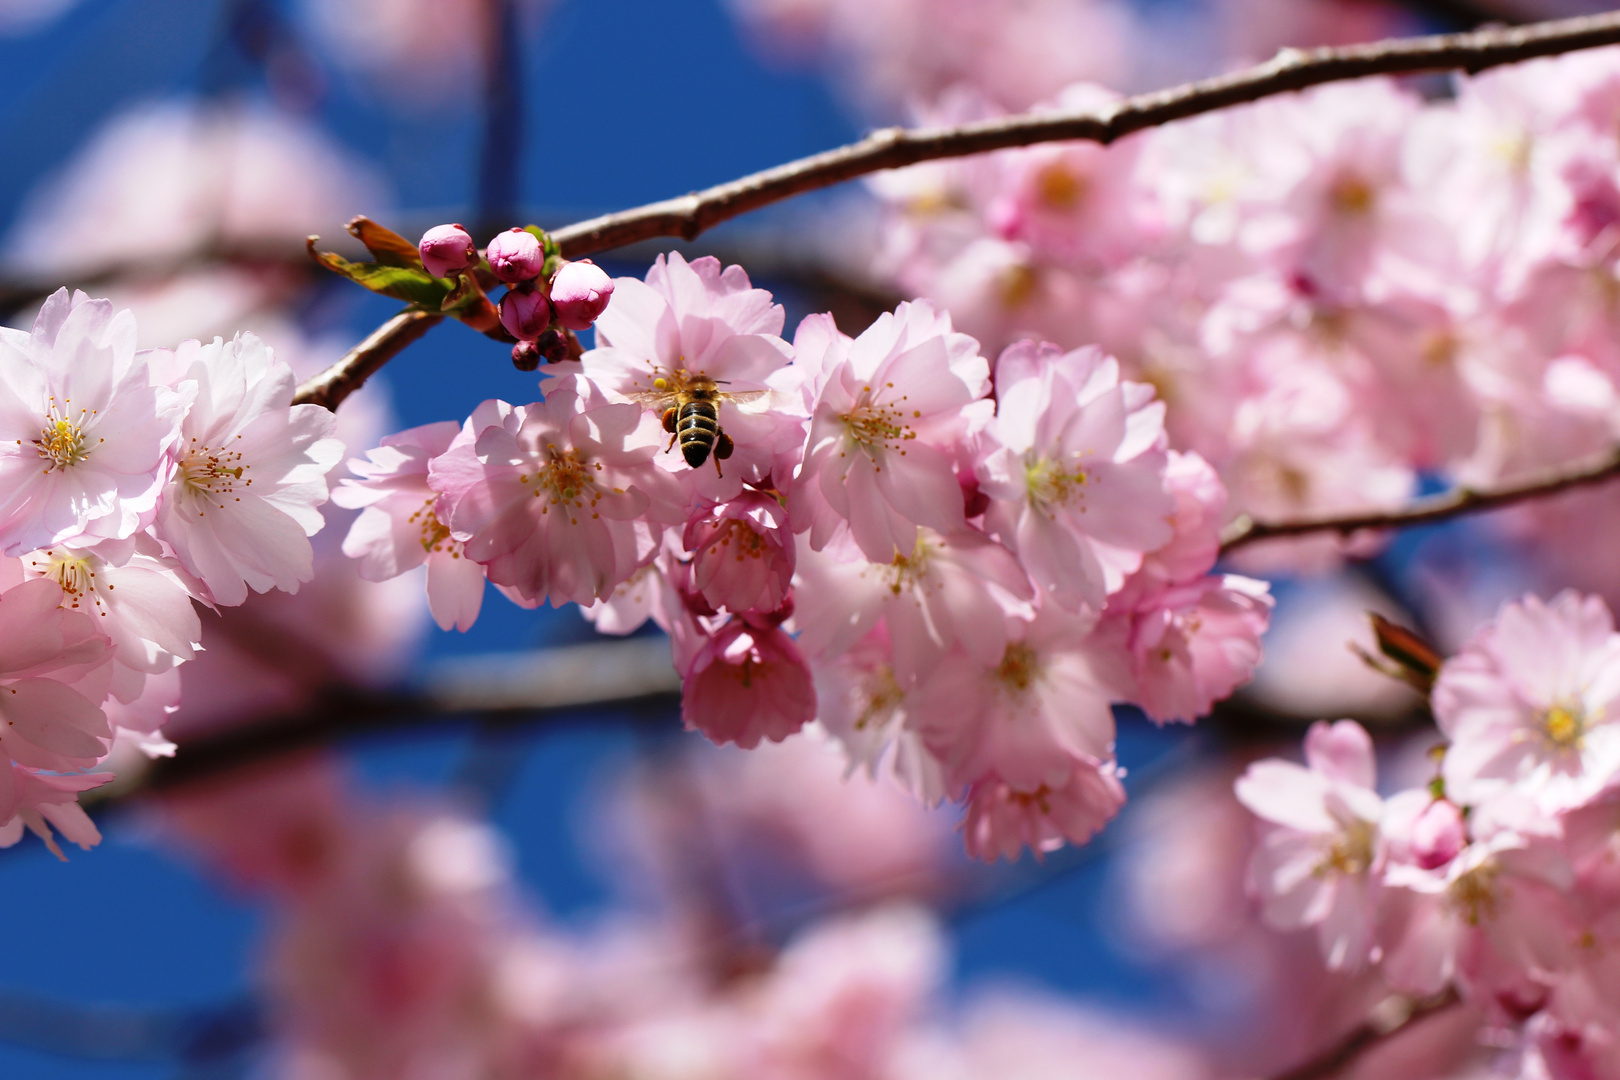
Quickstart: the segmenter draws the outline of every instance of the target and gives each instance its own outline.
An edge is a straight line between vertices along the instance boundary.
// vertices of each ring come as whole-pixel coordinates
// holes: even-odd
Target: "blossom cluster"
[[[1042,145],[882,174],[873,183],[889,212],[886,269],[908,295],[924,295],[948,309],[962,328],[994,346],[1032,335],[1065,345],[1097,342],[1168,402],[1172,445],[1199,453],[1217,469],[1240,508],[1260,518],[1388,510],[1408,498],[1424,475],[1489,485],[1608,448],[1620,426],[1620,356],[1614,349],[1613,298],[1620,261],[1620,53],[1607,48],[1507,67],[1459,81],[1455,98],[1428,102],[1396,80],[1368,79],[1284,95],[1139,133],[1107,147],[1078,143]],[[930,119],[949,122],[990,116],[987,104],[962,91],[940,101]],[[1117,96],[1096,86],[1074,85],[1046,108],[1106,108]]]
[[[1566,591],[1546,602],[1532,596],[1508,604],[1439,670],[1431,695],[1435,719],[1446,740],[1430,783],[1384,797],[1377,791],[1373,747],[1365,730],[1351,721],[1313,725],[1305,741],[1306,766],[1271,759],[1253,764],[1237,784],[1238,796],[1265,824],[1250,878],[1269,923],[1282,929],[1314,928],[1329,968],[1352,971],[1371,964],[1395,989],[1426,997],[1453,986],[1485,1011],[1487,1020],[1518,1034],[1527,1075],[1620,1076],[1620,1046],[1615,1043],[1620,927],[1615,918],[1620,835],[1620,636],[1603,601]]]
[[[365,508],[344,546],[376,580],[427,563],[429,598],[440,626],[466,628],[477,616],[486,578],[520,605],[581,603],[601,631],[626,634],[650,619],[670,635],[688,726],[744,747],[785,739],[814,721],[842,742],[854,764],[893,770],[920,799],[966,798],[968,848],[987,858],[1087,839],[1125,800],[1114,756],[1114,704],[1135,702],[1157,722],[1194,720],[1250,676],[1270,609],[1264,584],[1213,572],[1226,492],[1200,457],[1167,450],[1163,404],[1100,351],[1018,342],[991,361],[928,302],[904,303],[851,339],[824,314],[805,318],[791,343],[780,336],[785,313],[738,268],[676,255],[658,259],[644,280],[619,278],[596,325],[596,349],[548,368],[539,402],[485,401],[464,423],[442,422],[388,436],[333,494],[339,505]]]
[[[136,351],[134,318],[104,302],[62,290],[47,299],[30,333],[0,328],[0,635],[0,845],[16,843],[27,826],[59,854],[50,826],[86,848],[98,840],[97,829],[77,804],[77,793],[104,784],[112,775],[85,771],[103,762],[118,736],[155,755],[174,752],[160,730],[179,698],[179,665],[195,656],[202,631],[194,601],[212,608],[241,604],[251,591],[294,590],[313,573],[309,538],[322,526],[328,474],[344,454],[332,414],[316,406],[293,406],[293,372],[253,335],[166,350]]]

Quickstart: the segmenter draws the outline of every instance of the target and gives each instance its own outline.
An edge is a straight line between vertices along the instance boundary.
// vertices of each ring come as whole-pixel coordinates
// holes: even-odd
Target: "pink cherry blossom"
[[[1170,518],[1177,504],[1165,485],[1164,405],[1153,400],[1150,387],[1120,381],[1117,362],[1094,348],[1064,354],[1055,346],[1026,343],[1010,346],[996,362],[997,411],[986,433],[987,450],[977,471],[981,488],[991,499],[985,527],[1015,551],[1036,581],[1060,604],[1074,611],[1083,605],[1100,610],[1106,595],[1119,590],[1126,575],[1140,567],[1142,554],[1171,540]]]
[[[26,769],[18,765],[7,763],[0,766],[0,847],[10,847],[21,839],[25,827],[39,837],[59,860],[65,858],[52,832],[52,826],[66,838],[85,850],[100,843],[101,835],[93,822],[77,803],[77,793],[98,787],[114,779],[111,773],[58,775]]]
[[[754,288],[741,266],[724,267],[711,256],[688,263],[678,252],[656,259],[645,280],[616,278],[611,299],[595,323],[597,347],[583,356],[581,366],[586,376],[612,394],[655,396],[659,381],[671,388],[689,384],[693,378],[714,380],[730,398],[721,400],[718,411],[719,428],[735,445],[730,459],[695,470],[686,467],[672,441],[660,461],[679,474],[697,496],[716,503],[735,499],[745,483],[771,482],[779,458],[797,451],[803,440],[803,421],[786,395],[790,347],[780,337],[785,315],[766,290]],[[785,488],[786,474],[775,481]]]
[[[811,406],[811,424],[802,467],[789,493],[789,508],[797,531],[809,530],[811,547],[820,550],[845,524],[868,559],[881,564],[915,549],[920,525],[946,533],[964,524],[962,498],[950,454],[953,444],[990,413],[988,367],[973,339],[952,330],[949,316],[922,302],[902,303],[893,314],[884,314],[854,341],[816,335],[814,345],[824,355],[803,357],[816,371],[806,390]],[[796,353],[810,351],[809,342],[796,346]]]
[[[429,462],[429,485],[445,497],[440,512],[469,559],[484,565],[491,581],[511,587],[525,600],[588,604],[606,597],[654,554],[660,527],[682,521],[685,500],[675,480],[652,462],[659,446],[656,421],[633,405],[608,402],[588,383],[559,381],[542,402],[516,407],[494,400],[480,405],[449,449]]]
[[[475,264],[478,258],[477,248],[471,236],[461,224],[446,224],[433,227],[422,236],[418,246],[419,253],[428,272],[437,277],[448,277]]]
[[[736,499],[710,508],[707,512],[688,521],[683,543],[692,556],[692,585],[714,608],[739,613],[754,611],[768,614],[781,607],[788,593],[795,566],[796,543],[787,525],[787,512],[775,497],[748,490]]]
[[[152,522],[184,405],[179,394],[153,385],[145,359],[136,356],[134,319],[127,311],[114,316],[111,304],[62,289],[51,296],[42,307],[30,333],[0,328],[0,491],[0,548],[11,555],[81,536],[127,538]]]
[[[1044,785],[1055,788],[1069,781],[1074,756],[1102,762],[1112,759],[1115,727],[1111,705],[1123,677],[1113,656],[1089,638],[1092,623],[1048,604],[1030,621],[1009,618],[1008,642],[1001,656],[986,661],[960,653],[950,656],[916,687],[907,710],[929,750],[942,759],[954,784],[967,784],[990,772],[1016,790],[1030,794]]]
[[[1070,843],[1083,844],[1115,816],[1126,800],[1120,777],[1122,773],[1112,761],[1100,762],[1081,756],[1072,756],[1065,761],[1066,768],[1053,768],[1060,778],[1026,791],[1007,783],[993,773],[974,782],[967,792],[967,809],[962,828],[969,855],[989,862],[999,858],[1016,859],[1026,848],[1040,855]]]
[[[887,774],[925,806],[935,806],[951,792],[942,762],[929,751],[920,735],[908,722],[908,694],[897,678],[887,627],[881,622],[862,639],[833,658],[813,658],[819,727],[839,742],[853,768],[863,768],[874,778]]]
[[[1433,695],[1436,722],[1451,741],[1443,767],[1448,795],[1466,804],[1482,801],[1512,785],[1548,800],[1548,808],[1567,807],[1589,798],[1620,770],[1620,642],[1609,612],[1600,599],[1565,592],[1546,603],[1532,596],[1507,605],[1458,653],[1442,666]]]
[[[1252,865],[1250,885],[1262,900],[1267,921],[1281,930],[1315,927],[1324,958],[1331,969],[1359,969],[1367,960],[1372,945],[1373,917],[1379,885],[1377,870],[1383,803],[1374,788],[1375,768],[1371,738],[1353,720],[1334,723],[1318,722],[1307,733],[1305,748],[1308,768],[1273,758],[1253,764],[1236,784],[1237,797],[1269,826]]]
[[[882,563],[869,562],[848,535],[833,540],[819,553],[804,545],[796,588],[795,626],[807,651],[816,656],[834,655],[850,647],[882,619],[893,647],[896,677],[907,687],[930,674],[953,647],[959,647],[980,664],[999,664],[1008,641],[1007,616],[1029,613],[1033,593],[1024,570],[1009,551],[974,528],[962,527],[945,534],[919,528],[913,548]]]
[[[608,306],[616,286],[612,279],[589,259],[563,262],[552,275],[549,294],[558,321],[564,328],[578,332],[590,328]]]
[[[682,717],[689,729],[699,730],[716,743],[734,742],[745,749],[757,746],[762,739],[778,742],[797,731],[816,716],[815,693],[810,671],[793,640],[776,626],[756,626],[744,618],[732,618],[699,649],[683,677]]]
[[[441,629],[469,630],[478,615],[484,598],[484,568],[466,557],[463,543],[451,536],[449,527],[437,516],[441,495],[428,486],[429,462],[448,449],[462,427],[451,420],[402,431],[384,438],[380,447],[368,452],[368,460],[349,463],[356,479],[345,479],[331,494],[337,506],[362,509],[343,543],[344,554],[359,561],[361,575],[368,580],[385,581],[426,563],[428,605]]]
[[[1155,722],[1194,721],[1251,679],[1261,660],[1261,638],[1269,623],[1272,601],[1266,583],[1237,575],[1211,575],[1192,584],[1169,589],[1126,615],[1107,617],[1128,622],[1127,641],[1136,688],[1132,698]]]
[[[324,526],[319,507],[328,497],[326,474],[340,462],[345,447],[334,435],[334,415],[320,406],[291,404],[296,384],[292,370],[260,339],[244,332],[230,341],[185,342],[174,353],[154,358],[160,377],[177,385],[192,384],[195,397],[183,421],[177,457],[153,531],[170,548],[186,571],[200,578],[214,602],[227,606],[243,603],[250,591],[294,590],[313,575],[313,551],[308,539]]]
[[[52,581],[35,578],[0,593],[0,686],[7,692],[0,709],[6,724],[0,730],[0,750],[22,767],[70,773],[97,764],[105,755],[113,733],[100,706],[110,688],[112,647],[108,638],[98,633],[93,618],[86,613],[61,609],[62,590]]]

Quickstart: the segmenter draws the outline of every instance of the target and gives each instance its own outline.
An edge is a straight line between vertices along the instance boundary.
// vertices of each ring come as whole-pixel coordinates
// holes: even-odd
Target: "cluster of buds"
[[[509,287],[499,304],[500,324],[517,340],[511,356],[519,370],[534,371],[543,359],[553,364],[569,357],[567,333],[588,330],[605,309],[615,287],[611,277],[589,260],[568,261],[548,252],[536,233],[516,226],[495,236],[483,254],[491,275]],[[436,277],[449,277],[478,266],[479,253],[469,232],[460,224],[446,224],[429,229],[418,244],[424,267]]]

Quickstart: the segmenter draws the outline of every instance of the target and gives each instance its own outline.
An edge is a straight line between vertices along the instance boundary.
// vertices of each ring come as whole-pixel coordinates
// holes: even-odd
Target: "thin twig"
[[[1101,109],[1026,113],[956,127],[880,130],[855,143],[798,160],[698,192],[566,226],[552,233],[567,258],[578,258],[660,236],[690,239],[719,223],[785,199],[887,169],[1052,141],[1091,141],[1104,144],[1151,127],[1317,85],[1381,74],[1402,74],[1459,69],[1471,72],[1534,58],[1620,43],[1620,12],[1522,26],[1400,39],[1347,47],[1281,51],[1272,61],[1234,73],[1123,99]],[[349,366],[364,367],[367,376],[410,343],[394,339],[410,331],[405,323],[388,332],[387,325],[321,376],[331,389],[319,402],[333,409],[353,386],[342,375]]]
[[[1402,528],[1429,524],[1472,513],[1476,513],[1620,477],[1620,447],[1598,457],[1538,473],[1517,482],[1491,490],[1478,490],[1462,487],[1451,492],[1418,500],[1399,510],[1265,522],[1243,515],[1229,525],[1222,535],[1221,553],[1225,554],[1262,540],[1322,533],[1350,534],[1363,531]]]
[[[1270,1080],[1323,1080],[1335,1076],[1368,1051],[1427,1017],[1456,1007],[1462,1002],[1455,989],[1449,988],[1437,995],[1416,1001],[1399,996],[1387,999],[1376,1008],[1371,1016],[1326,1050],[1309,1060],[1274,1076]]]
[[[294,404],[316,404],[332,410],[402,350],[444,319],[443,315],[414,308],[408,308],[394,316],[346,354],[344,358],[299,387],[294,398]]]

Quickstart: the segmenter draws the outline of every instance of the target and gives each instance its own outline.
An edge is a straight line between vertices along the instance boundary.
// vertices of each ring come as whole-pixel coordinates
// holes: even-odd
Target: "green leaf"
[[[372,291],[419,306],[430,311],[439,311],[453,291],[453,283],[432,276],[419,266],[413,268],[386,264],[382,262],[354,263],[334,253],[318,251],[315,246],[318,237],[311,237],[306,244],[311,256],[328,269]]]

